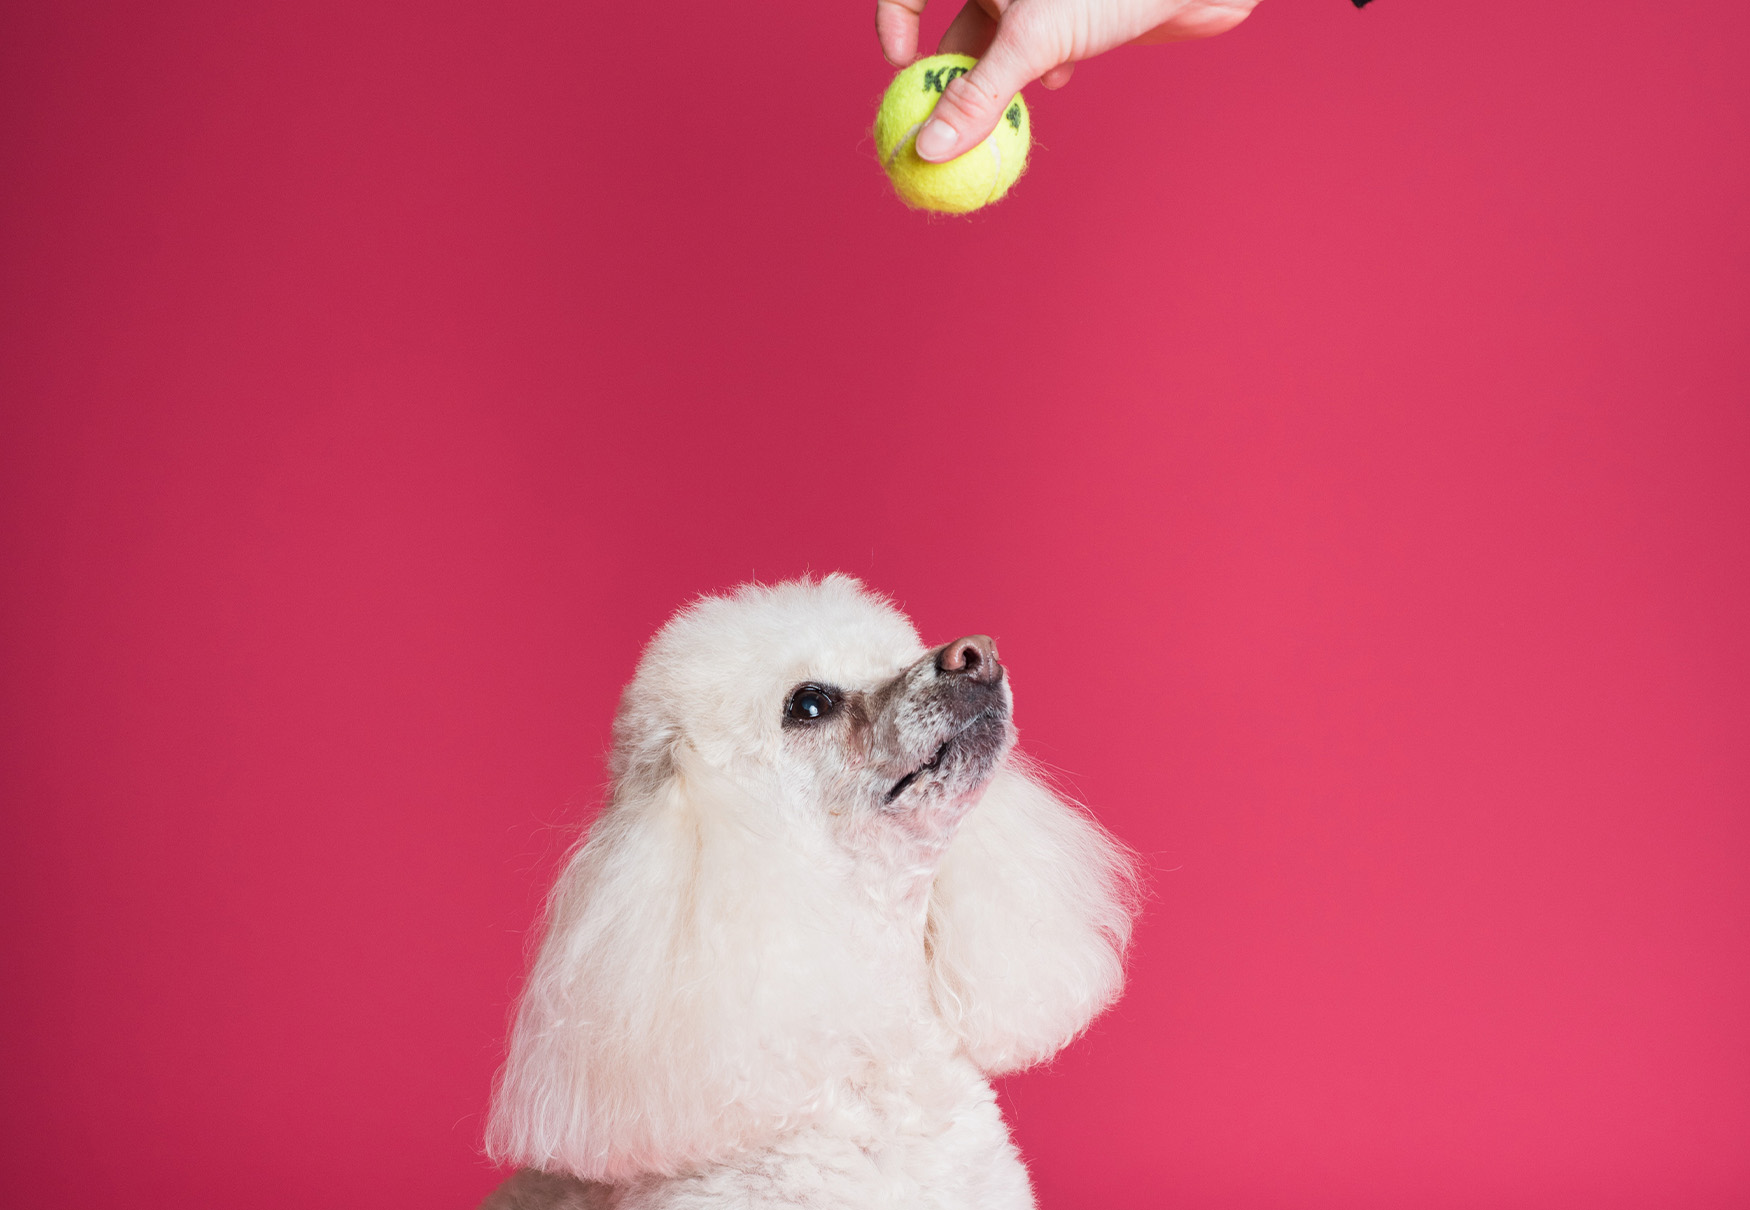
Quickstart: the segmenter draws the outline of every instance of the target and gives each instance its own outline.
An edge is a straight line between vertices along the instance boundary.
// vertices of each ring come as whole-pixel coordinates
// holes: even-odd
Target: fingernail
[[[925,160],[935,160],[946,158],[947,154],[953,147],[957,138],[956,133],[945,121],[931,118],[917,135],[915,146],[918,155]]]

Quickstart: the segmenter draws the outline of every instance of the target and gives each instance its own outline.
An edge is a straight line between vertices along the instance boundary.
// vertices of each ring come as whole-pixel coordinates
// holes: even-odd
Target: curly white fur
[[[662,1210],[730,1206],[1021,1208],[1034,1202],[987,1079],[1051,1057],[1118,995],[1135,897],[1129,855],[1083,812],[1052,794],[1011,751],[1007,676],[953,677],[897,609],[849,577],[832,576],[706,597],[679,613],[650,643],[616,717],[612,798],[552,890],[540,952],[522,994],[486,1137],[491,1156],[526,1168],[488,1200],[491,1207]],[[823,685],[837,712],[829,719],[786,719],[786,703],[798,685]]]

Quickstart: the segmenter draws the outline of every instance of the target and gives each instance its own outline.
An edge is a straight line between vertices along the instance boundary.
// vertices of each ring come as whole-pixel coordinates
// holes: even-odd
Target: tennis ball
[[[1030,144],[1030,121],[1025,103],[1017,93],[994,132],[984,142],[951,161],[938,164],[922,160],[915,152],[915,136],[929,117],[948,83],[971,69],[977,60],[963,54],[940,54],[917,61],[899,72],[887,89],[877,115],[874,134],[880,159],[901,198],[912,207],[954,214],[971,212],[1003,197],[1023,171]]]

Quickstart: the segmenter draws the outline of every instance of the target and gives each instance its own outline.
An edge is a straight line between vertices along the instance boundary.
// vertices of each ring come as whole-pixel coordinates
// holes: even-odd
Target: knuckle
[[[995,109],[999,99],[968,75],[957,78],[946,87],[937,106],[937,113],[947,112],[943,115],[956,130],[964,134],[983,121],[987,115]]]

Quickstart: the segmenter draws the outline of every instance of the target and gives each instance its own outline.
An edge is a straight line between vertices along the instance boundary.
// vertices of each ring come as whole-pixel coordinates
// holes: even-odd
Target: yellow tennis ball
[[[1030,146],[1030,122],[1025,102],[1017,93],[993,133],[981,144],[949,162],[938,164],[919,159],[914,147],[916,135],[928,119],[947,84],[973,67],[977,60],[965,55],[941,54],[919,60],[898,73],[884,95],[873,131],[880,159],[901,198],[913,207],[954,214],[971,212],[1001,198],[1022,174]]]

